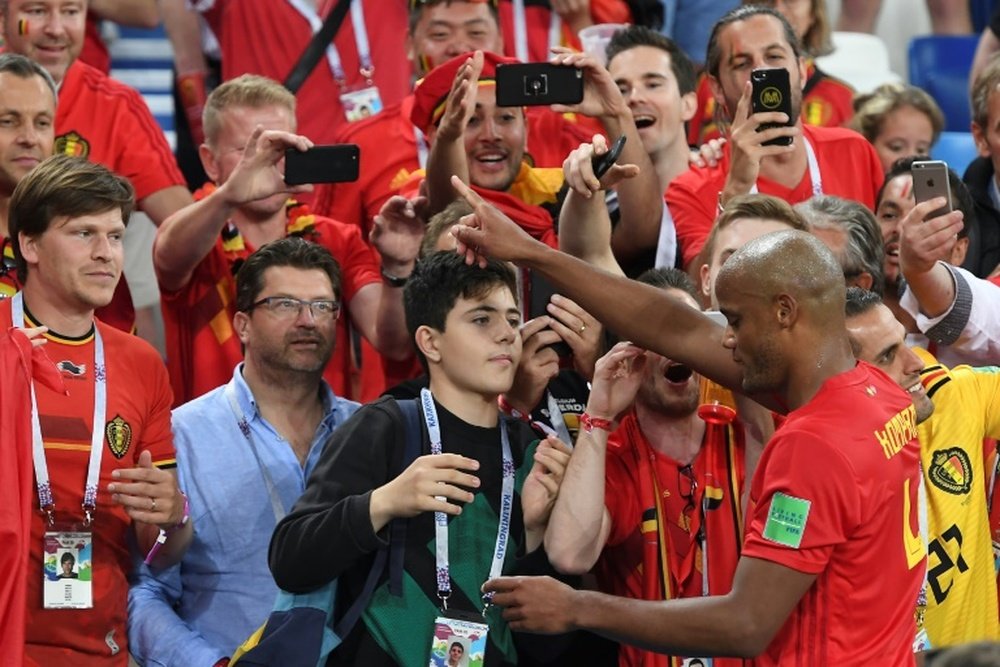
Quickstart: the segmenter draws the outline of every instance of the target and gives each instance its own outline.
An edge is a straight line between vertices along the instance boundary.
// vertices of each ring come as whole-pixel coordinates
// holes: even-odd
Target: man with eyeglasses
[[[685,365],[623,341],[597,362],[586,413],[593,416],[620,415],[607,429],[593,425],[593,418],[583,424],[546,531],[546,553],[557,570],[569,574],[584,574],[593,568],[601,591],[637,599],[656,600],[698,597],[729,592],[739,555],[739,537],[742,532],[741,500],[745,482],[743,423],[709,423],[698,413],[701,377]],[[647,270],[637,281],[656,286],[698,310],[695,287],[686,274],[674,268]],[[666,667],[697,659],[658,654],[624,644],[619,649],[619,666]],[[742,667],[742,660],[717,658],[714,667]]]
[[[363,374],[360,390],[351,385],[356,366],[352,364],[348,325],[352,324],[377,351],[389,358],[406,358],[410,350],[402,307],[402,285],[411,270],[424,232],[421,222],[400,215],[379,225],[369,239],[381,256],[382,278],[375,252],[363,240],[357,227],[316,215],[288,197],[309,190],[309,186],[288,187],[283,180],[283,162],[286,149],[306,150],[313,142],[295,131],[296,98],[274,80],[246,74],[221,85],[209,96],[204,113],[205,144],[199,149],[203,165],[215,185],[204,189],[197,202],[170,217],[160,229],[154,248],[154,263],[160,287],[166,334],[168,364],[177,404],[188,401],[227,382],[234,365],[242,358],[238,333],[233,326],[235,290],[234,273],[255,248],[287,236],[299,236],[328,248],[342,271],[341,300],[348,317],[339,318],[336,325],[340,344],[335,347],[324,377],[338,395],[369,401],[384,390],[384,377],[377,362],[375,374]]]
[[[290,236],[265,245],[245,260],[236,276],[234,331],[245,351],[245,361],[237,365],[230,382],[176,409],[172,417],[180,480],[187,490],[191,510],[199,519],[198,532],[180,565],[155,572],[137,562],[138,578],[129,595],[131,649],[141,663],[168,666],[225,665],[234,649],[267,617],[278,591],[267,567],[267,548],[273,529],[303,491],[330,433],[358,408],[358,404],[336,396],[322,376],[334,346],[342,292],[339,267],[324,246]]]

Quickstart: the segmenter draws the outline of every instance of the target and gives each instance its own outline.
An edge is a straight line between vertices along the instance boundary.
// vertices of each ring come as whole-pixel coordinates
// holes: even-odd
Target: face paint
[[[18,19],[18,34],[23,36],[28,34],[28,21],[25,19]]]

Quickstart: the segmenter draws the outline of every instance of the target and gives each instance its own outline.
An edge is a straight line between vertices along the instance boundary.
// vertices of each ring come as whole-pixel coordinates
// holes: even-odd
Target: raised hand
[[[801,130],[794,125],[771,128],[758,132],[759,126],[765,123],[784,123],[789,121],[787,114],[780,112],[761,112],[750,114],[752,91],[752,85],[748,80],[736,109],[730,131],[731,163],[724,192],[727,198],[748,193],[756,183],[759,173],[761,160],[765,157],[789,153],[794,150],[794,140],[801,134]],[[793,137],[793,143],[787,146],[779,145],[762,145],[767,141],[780,137]]]
[[[592,159],[594,155],[604,155],[608,150],[608,143],[604,136],[598,134],[593,137],[592,143],[584,143],[569,153],[562,166],[567,185],[580,195],[588,198],[592,197],[594,193],[611,188],[623,180],[635,177],[639,172],[639,167],[632,164],[614,164],[599,181],[593,172]]]
[[[378,250],[382,258],[383,268],[392,275],[403,276],[408,274],[419,253],[426,228],[427,218],[426,214],[428,202],[426,197],[419,196],[411,200],[402,196],[396,195],[387,200],[374,218],[374,222],[369,235],[369,243]]]
[[[237,206],[269,197],[279,193],[295,193],[311,191],[312,185],[289,186],[284,181],[283,162],[286,149],[293,148],[302,151],[312,148],[313,142],[303,136],[287,132],[274,130],[264,130],[261,126],[257,126],[247,142],[239,162],[225,183],[219,188],[230,205]]]
[[[451,233],[457,243],[457,252],[465,257],[468,264],[478,263],[485,267],[487,257],[515,262],[526,257],[533,248],[548,247],[532,238],[511,219],[494,206],[488,203],[477,193],[456,176],[452,176],[451,183],[460,196],[466,200],[473,210],[472,214],[463,217],[458,225],[451,227]]]
[[[587,411],[591,416],[613,421],[632,404],[642,382],[643,370],[646,362],[645,351],[627,342],[619,342],[606,354],[597,361],[590,395],[588,400]]]

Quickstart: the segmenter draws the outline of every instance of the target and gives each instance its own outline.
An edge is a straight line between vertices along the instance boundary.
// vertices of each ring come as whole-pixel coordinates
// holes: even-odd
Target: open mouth
[[[675,364],[668,367],[663,376],[670,382],[676,384],[681,384],[686,382],[692,377],[693,371],[687,366],[680,364]]]
[[[651,126],[655,123],[655,119],[651,116],[639,115],[634,117],[634,121],[637,129],[643,129],[647,128]]]

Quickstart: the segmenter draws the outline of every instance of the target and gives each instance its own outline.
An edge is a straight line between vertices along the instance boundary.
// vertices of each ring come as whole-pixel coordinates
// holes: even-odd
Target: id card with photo
[[[443,615],[436,618],[430,653],[429,667],[483,667],[487,642],[488,626],[481,618],[471,614],[467,616],[449,612],[448,616]]]
[[[340,96],[346,119],[351,123],[379,113],[383,108],[378,89],[374,86],[364,88],[345,93]]]
[[[92,578],[92,533],[85,531],[52,531],[45,533],[43,548],[43,605],[45,609],[88,609],[93,607]]]
[[[701,658],[696,657],[692,658],[686,658],[682,659],[682,667],[712,667],[714,661],[710,658]]]

